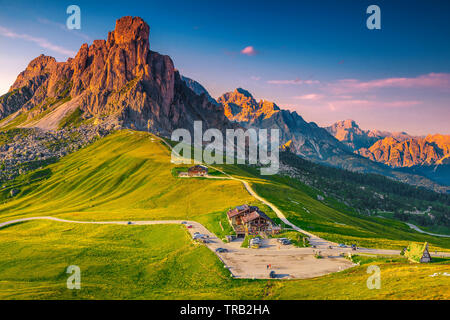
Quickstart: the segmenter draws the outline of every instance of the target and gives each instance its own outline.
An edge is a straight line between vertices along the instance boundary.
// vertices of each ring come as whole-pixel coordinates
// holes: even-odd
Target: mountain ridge
[[[355,151],[362,148],[368,148],[372,145],[379,140],[389,137],[393,137],[399,140],[405,140],[413,137],[405,132],[391,132],[376,130],[365,130],[361,129],[355,121],[351,119],[346,119],[348,120],[339,121],[325,128],[327,131],[337,139],[348,146]]]
[[[64,104],[56,106],[50,102],[66,99],[71,100],[77,98],[84,118],[113,118],[113,122],[121,126],[141,130],[147,130],[167,136],[176,128],[191,128],[194,120],[202,120],[205,128],[212,127],[222,129],[232,126],[219,106],[212,104],[207,98],[196,94],[188,88],[169,57],[150,50],[150,28],[141,18],[128,16],[117,19],[115,30],[109,32],[107,40],[94,40],[92,45],[83,44],[75,57],[59,63],[53,58],[42,55],[32,60],[25,70],[20,73],[7,95],[0,98],[0,120],[17,113],[21,115],[22,122],[30,122],[38,116],[57,108],[65,108]],[[56,129],[54,126],[46,129]]]

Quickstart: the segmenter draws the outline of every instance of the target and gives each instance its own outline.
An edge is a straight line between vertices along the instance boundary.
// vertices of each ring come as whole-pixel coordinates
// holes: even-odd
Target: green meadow
[[[425,265],[413,265],[403,260],[377,259],[346,271],[314,279],[285,281],[245,280],[232,279],[218,258],[204,246],[193,244],[184,227],[175,225],[139,226],[83,225],[43,221],[33,221],[9,226],[0,230],[0,298],[9,299],[278,299],[449,299],[449,276],[429,277],[435,273],[449,271],[449,262],[444,260]],[[187,168],[170,163],[170,150],[161,142],[148,133],[123,130],[110,135],[52,164],[3,184],[0,194],[0,222],[26,217],[47,216],[86,221],[139,220],[196,220],[221,237],[232,232],[224,214],[231,207],[246,203],[260,206],[263,211],[276,220],[276,216],[269,208],[253,198],[239,181],[224,179],[178,178],[176,172]],[[347,243],[356,243],[360,246],[399,249],[406,246],[410,241],[429,242],[431,250],[450,250],[450,239],[423,235],[412,230],[403,223],[391,219],[361,216],[350,208],[293,179],[280,176],[260,176],[255,167],[223,165],[219,167],[230,175],[248,180],[257,193],[279,207],[291,222],[328,240]],[[366,266],[374,262],[382,268],[382,290],[368,290]],[[68,276],[64,270],[70,265],[79,265],[82,271],[82,290],[67,290],[65,282]],[[18,195],[11,197],[11,190],[18,190]],[[317,195],[324,196],[324,201],[317,200]]]
[[[209,249],[192,241],[185,228],[180,225],[161,225],[145,226],[89,225],[41,221],[33,221],[5,227],[0,233],[0,299],[286,299],[450,299],[450,279],[442,274],[449,271],[449,259],[429,264],[410,264],[400,258],[374,258],[356,257],[362,266],[319,278],[304,280],[258,280],[232,279],[229,272]],[[66,285],[69,275],[66,271],[69,265],[77,265],[81,271],[81,290],[69,290]],[[381,289],[368,289],[366,284],[368,277],[367,266],[377,264],[381,270]]]

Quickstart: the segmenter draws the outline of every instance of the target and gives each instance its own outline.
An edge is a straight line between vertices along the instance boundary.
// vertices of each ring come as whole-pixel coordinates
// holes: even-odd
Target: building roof
[[[208,168],[204,166],[200,165],[196,165],[191,167],[187,170],[190,171],[208,171]]]
[[[248,205],[244,204],[244,205],[239,206],[233,209],[229,210],[227,214],[229,218],[231,218],[242,213],[242,212],[247,210],[251,208]]]
[[[266,214],[258,209],[258,210],[253,211],[242,218],[243,222],[246,223],[254,220],[258,218],[262,218],[271,222],[273,222]],[[253,210],[256,207],[252,207]]]

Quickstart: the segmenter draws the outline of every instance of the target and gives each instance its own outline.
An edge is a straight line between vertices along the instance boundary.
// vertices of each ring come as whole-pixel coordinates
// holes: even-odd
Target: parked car
[[[290,245],[291,244],[291,240],[287,239],[283,239],[285,240],[281,241],[281,244],[286,245]]]
[[[259,248],[261,244],[261,240],[258,238],[254,238],[250,240],[250,247],[256,249],[258,249]]]
[[[187,225],[187,228],[193,228],[193,226],[191,225]]]
[[[224,253],[228,252],[228,249],[224,248],[218,248],[214,251],[220,253]]]
[[[199,238],[198,241],[205,244],[211,242],[207,239],[203,238]]]
[[[355,251],[357,250],[356,244],[352,244],[352,250]]]
[[[196,235],[200,234],[200,232],[194,232],[194,235]]]
[[[184,221],[180,224],[184,224],[184,225],[188,223],[185,221]]]
[[[289,240],[286,238],[279,238],[278,237],[277,242],[281,243],[286,240]]]
[[[344,248],[348,247],[344,244],[339,244],[339,247]]]
[[[276,278],[276,274],[275,271],[272,270],[269,275],[271,279],[272,278]]]
[[[130,225],[134,224],[130,221],[126,224]]]

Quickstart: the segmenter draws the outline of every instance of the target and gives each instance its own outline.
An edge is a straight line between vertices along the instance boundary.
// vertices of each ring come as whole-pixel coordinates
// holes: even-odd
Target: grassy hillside
[[[239,182],[227,180],[183,179],[175,177],[172,173],[173,166],[170,162],[170,153],[166,147],[146,133],[127,131],[123,131],[112,135],[64,158],[58,162],[8,183],[1,189],[0,198],[3,203],[0,207],[0,221],[5,221],[20,217],[49,215],[81,220],[144,220],[167,219],[193,219],[206,224],[212,230],[219,232],[219,218],[223,218],[223,225],[227,226],[224,213],[228,208],[245,203],[257,203],[245,190]],[[14,189],[20,192],[12,199],[10,193]]]
[[[128,226],[71,224],[47,221],[33,221],[10,226],[0,230],[0,299],[450,299],[450,278],[442,275],[430,276],[448,271],[449,261],[439,261],[425,265],[409,264],[402,258],[386,259],[355,257],[362,266],[316,279],[281,281],[232,279],[228,271],[211,251],[202,245],[194,244],[187,232],[181,225]],[[366,271],[369,264],[377,264],[381,270],[381,290],[369,290],[365,284],[369,276]],[[78,265],[81,270],[81,290],[68,290],[66,286],[68,276],[66,272],[68,265]]]
[[[221,237],[230,231],[224,214],[228,208],[245,203],[259,205],[270,217],[276,217],[271,210],[251,197],[240,182],[223,179],[198,179],[178,178],[174,172],[175,165],[170,163],[170,153],[167,147],[147,133],[124,130],[111,135],[40,170],[28,174],[6,184],[0,193],[0,222],[22,217],[49,215],[78,220],[141,220],[164,219],[190,219],[198,221]],[[357,243],[361,246],[399,249],[408,245],[409,241],[429,241],[431,250],[450,248],[450,239],[424,235],[413,231],[404,224],[395,220],[363,216],[331,197],[325,197],[324,201],[317,200],[317,195],[321,193],[291,178],[278,176],[259,176],[257,169],[244,166],[222,165],[222,169],[235,176],[247,179],[258,193],[279,207],[291,221],[304,229],[336,242]],[[20,192],[11,199],[11,189]],[[224,231],[220,226],[221,220]]]
[[[291,222],[302,228],[331,241],[350,244],[355,243],[359,246],[381,248],[401,249],[408,245],[410,241],[430,242],[430,251],[439,250],[450,251],[450,238],[443,238],[431,236],[413,231],[405,224],[396,220],[378,217],[371,217],[359,214],[353,209],[341,203],[319,191],[303,184],[297,180],[284,176],[260,176],[258,170],[244,166],[231,166],[225,165],[221,168],[235,176],[244,178],[251,183],[256,192],[277,206]],[[324,200],[319,202],[318,196],[322,196]]]

